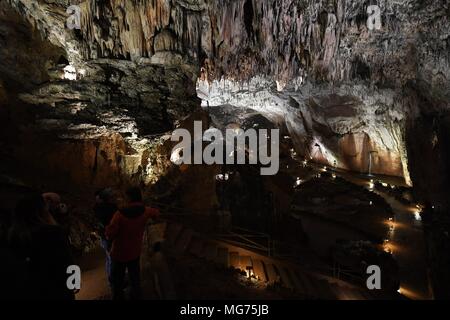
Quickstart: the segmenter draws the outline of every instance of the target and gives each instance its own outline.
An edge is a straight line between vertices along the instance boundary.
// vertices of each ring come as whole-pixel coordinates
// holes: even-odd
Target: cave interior
[[[142,266],[144,296],[149,299],[249,299],[450,299],[450,22],[450,4],[445,0],[358,1],[354,0],[144,0],[140,1],[108,0],[1,0],[0,5],[0,233],[4,239],[17,201],[28,192],[57,192],[68,209],[57,221],[67,232],[73,253],[83,270],[84,284],[76,299],[109,299],[110,294],[103,268],[104,260],[92,210],[97,189],[110,187],[121,201],[128,186],[140,186],[147,204],[161,209],[161,220],[150,226],[145,239]],[[217,132],[279,132],[267,138],[278,150],[276,175],[261,175],[264,164],[250,161],[254,151],[245,142],[241,149],[245,163],[176,163],[173,135],[179,129],[194,135],[195,123],[202,123],[201,134],[215,128]],[[381,290],[366,289],[367,266],[378,265],[383,273]],[[379,8],[381,27],[371,28],[367,8],[374,5]],[[162,242],[162,249],[156,252],[149,242]],[[73,4],[79,11],[66,11]],[[202,139],[201,150],[209,144]],[[69,27],[68,20],[79,24]]]

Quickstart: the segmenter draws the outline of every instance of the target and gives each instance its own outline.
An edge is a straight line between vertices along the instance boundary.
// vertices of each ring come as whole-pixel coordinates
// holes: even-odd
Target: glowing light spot
[[[227,173],[223,174],[220,174],[216,175],[216,180],[221,181],[228,181],[229,179],[229,174]]]
[[[64,69],[64,79],[71,80],[75,80],[77,79],[77,75],[75,67],[71,65],[67,65]]]
[[[294,149],[290,149],[291,155],[292,158],[296,157],[297,154]]]
[[[421,216],[421,212],[422,211],[418,210],[416,212],[415,210],[414,216],[415,214],[415,219],[416,221],[420,221],[422,220]]]

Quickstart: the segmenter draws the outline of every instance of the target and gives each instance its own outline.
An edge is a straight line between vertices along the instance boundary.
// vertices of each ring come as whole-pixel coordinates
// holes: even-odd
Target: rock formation
[[[142,83],[174,78],[169,75],[148,79],[160,64],[165,69],[176,68],[194,81],[199,67],[203,67],[199,86],[208,92],[200,95],[214,105],[229,103],[253,108],[282,120],[297,141],[297,148],[306,156],[348,169],[367,172],[370,162],[374,173],[403,176],[410,183],[406,145],[406,123],[418,117],[424,107],[418,104],[417,91],[435,104],[426,110],[446,108],[449,90],[448,24],[448,4],[444,1],[406,1],[397,2],[379,1],[381,30],[369,30],[367,25],[369,1],[313,1],[249,0],[231,1],[176,0],[138,1],[109,0],[101,1],[75,1],[81,11],[80,30],[66,28],[68,1],[8,0],[9,4],[55,47],[64,50],[63,56],[72,68],[74,77],[87,84],[96,83],[81,94],[91,96],[79,98],[116,106],[114,99],[117,94],[121,100],[119,110],[132,105],[164,105],[164,99],[186,89],[193,95],[192,88],[177,88],[175,84],[189,79],[174,79],[172,87],[158,94],[153,83],[143,88]],[[65,84],[42,84],[38,89],[49,99],[47,90],[57,90],[64,96],[77,94],[68,89],[60,90]],[[24,101],[50,105],[53,101],[42,101],[35,92],[27,92]],[[177,109],[191,109],[176,104],[156,117],[167,117]],[[170,129],[170,124],[156,125],[154,120],[144,124],[148,128]],[[146,118],[140,110],[139,121]]]
[[[120,184],[129,181],[152,184],[171,170],[168,158],[160,151],[169,149],[166,135],[191,115],[200,113],[200,100],[211,106],[229,105],[256,110],[289,132],[300,155],[328,165],[355,171],[401,176],[414,188],[418,200],[431,203],[443,213],[449,209],[450,175],[449,146],[450,56],[450,6],[447,0],[404,0],[398,1],[338,0],[57,0],[1,0],[0,5],[0,156],[2,160],[2,174],[35,177],[42,183],[49,174],[63,181],[93,185]],[[67,28],[67,7],[78,4],[80,11],[80,29]],[[373,13],[367,8],[376,4],[380,10],[381,29],[370,30],[368,21]]]

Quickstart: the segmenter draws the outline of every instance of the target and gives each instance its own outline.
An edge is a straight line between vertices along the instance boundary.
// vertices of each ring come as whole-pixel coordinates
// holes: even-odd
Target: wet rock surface
[[[56,76],[58,63],[64,62],[71,67],[70,76],[80,79],[80,84],[69,86],[58,81],[40,87],[42,94],[27,91],[21,99],[34,104],[58,105],[75,114],[85,100],[92,100],[105,108],[91,109],[94,117],[108,119],[103,109],[113,112],[109,122],[125,122],[119,127],[111,126],[112,130],[129,134],[132,118],[136,121],[138,135],[173,128],[172,121],[190,112],[196,103],[192,87],[184,85],[194,82],[201,66],[199,95],[214,105],[228,104],[254,108],[284,123],[296,140],[296,148],[305,156],[350,170],[402,176],[411,184],[408,157],[407,139],[412,140],[405,128],[423,113],[438,113],[448,108],[449,77],[448,34],[448,4],[444,1],[421,1],[379,2],[382,26],[379,30],[369,30],[367,24],[367,8],[370,1],[315,1],[243,0],[231,2],[221,1],[172,1],[166,0],[130,2],[116,0],[79,2],[81,17],[80,30],[65,28],[67,1],[9,0],[2,5],[5,11],[15,10],[17,17],[7,19],[6,27],[24,19],[34,31],[54,47],[53,55],[64,51],[53,63],[52,72],[39,68],[32,78]],[[14,78],[26,79],[20,67]],[[42,65],[53,60],[41,55]],[[48,95],[58,92],[50,101]]]

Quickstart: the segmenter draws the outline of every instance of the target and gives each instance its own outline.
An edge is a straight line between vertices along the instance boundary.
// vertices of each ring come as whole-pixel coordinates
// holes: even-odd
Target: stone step
[[[364,298],[356,292],[358,291],[350,288],[340,285],[336,285],[336,286],[332,288],[336,295],[336,299],[341,300],[359,300]]]
[[[239,253],[237,252],[230,252],[229,256],[230,266],[236,269],[238,269],[240,268],[240,264]]]
[[[280,275],[281,281],[284,287],[294,290],[294,286],[290,278],[289,273],[289,272],[285,267],[281,266],[278,269]]]
[[[267,263],[266,266],[267,275],[269,284],[279,283],[280,282],[280,278],[276,270],[274,265],[271,263]]]
[[[177,298],[175,288],[171,274],[169,266],[165,258],[161,252],[157,252],[151,259],[151,264],[154,271],[154,275],[155,289],[158,293],[161,299],[168,300],[172,300]]]
[[[216,263],[221,266],[227,268],[230,266],[229,255],[228,248],[220,247],[217,250],[217,256],[215,260]]]
[[[255,275],[259,280],[264,282],[268,282],[268,279],[265,271],[264,264],[261,260],[257,259],[255,260],[253,260],[253,270]]]
[[[360,292],[360,293],[364,300],[374,300],[375,298],[373,294],[369,290],[365,290],[361,289]]]
[[[240,256],[240,268],[242,271],[246,271],[253,268],[253,265],[252,260],[250,256]]]
[[[193,235],[193,230],[189,229],[184,229],[176,242],[175,247],[177,251],[177,252],[181,253],[185,252],[189,245],[192,239]]]
[[[353,289],[343,286],[340,287],[340,288],[345,300],[365,300],[363,296],[360,294],[358,290]]]
[[[299,280],[302,284],[302,285],[305,290],[304,292],[306,297],[311,298],[317,298],[316,288],[314,282],[311,280],[309,275],[303,272],[296,272],[296,274]]]
[[[333,291],[331,287],[334,286],[327,281],[323,279],[316,279],[316,286],[317,290],[316,290],[318,297],[319,298],[323,300],[331,300],[335,299],[335,296]]]
[[[166,230],[165,239],[171,244],[175,244],[183,228],[184,227],[180,224],[176,224],[172,223],[173,224],[169,224]]]
[[[296,292],[302,294],[306,294],[306,290],[307,291],[304,285],[300,279],[299,278],[296,272],[294,271],[295,272],[291,272],[291,274],[295,289]]]

